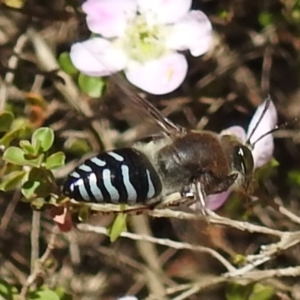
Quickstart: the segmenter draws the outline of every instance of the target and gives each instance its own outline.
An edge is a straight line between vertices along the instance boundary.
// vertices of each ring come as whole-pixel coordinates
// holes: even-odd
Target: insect
[[[160,126],[162,137],[154,139],[148,143],[136,143],[130,148],[117,149],[112,151],[104,152],[87,160],[76,168],[68,175],[63,188],[63,194],[79,202],[94,203],[126,204],[130,206],[139,205],[151,206],[153,204],[162,204],[164,198],[176,192],[180,192],[184,198],[188,198],[200,202],[202,207],[205,207],[205,198],[209,195],[225,191],[234,184],[238,186],[248,185],[252,178],[254,163],[250,145],[244,144],[231,134],[218,134],[214,132],[203,130],[189,130],[173,123],[167,118],[149,102],[134,92],[125,85],[120,84],[121,91],[126,94],[126,101],[130,102],[132,106],[148,115],[152,120]]]

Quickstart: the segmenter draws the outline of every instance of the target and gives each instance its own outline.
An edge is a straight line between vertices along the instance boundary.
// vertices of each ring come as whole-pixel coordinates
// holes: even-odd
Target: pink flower
[[[246,144],[246,141],[250,143],[249,147],[251,150],[253,156],[254,166],[255,169],[260,167],[270,161],[273,155],[274,145],[274,139],[272,134],[268,134],[259,140],[259,138],[269,131],[273,129],[277,124],[277,111],[272,101],[270,103],[268,109],[259,123],[257,127],[253,133],[253,131],[257,124],[261,116],[266,104],[265,100],[257,109],[250,122],[247,132],[240,126],[234,126],[227,129],[221,132],[221,135],[227,134],[231,134],[236,136],[242,143]],[[209,195],[206,199],[207,208],[211,210],[215,210],[222,206],[228,198],[232,190],[232,186],[231,188],[224,192],[217,194]],[[249,138],[250,136],[250,141],[247,141]]]
[[[72,45],[70,55],[73,63],[82,73],[92,76],[108,76],[123,69],[128,80],[138,87],[152,94],[165,94],[171,92],[180,86],[186,76],[188,67],[185,57],[176,51],[189,50],[193,56],[199,56],[208,51],[211,44],[212,34],[212,26],[206,15],[200,11],[191,10],[191,0],[153,0],[149,1],[141,0],[87,0],[81,7],[85,13],[88,27],[96,36],[85,41]]]

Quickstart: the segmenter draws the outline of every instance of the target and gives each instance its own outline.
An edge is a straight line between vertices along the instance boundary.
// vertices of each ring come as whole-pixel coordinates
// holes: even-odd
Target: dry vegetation
[[[26,292],[45,283],[51,288],[62,287],[76,300],[114,299],[125,294],[135,295],[142,299],[259,299],[300,299],[299,277],[300,273],[300,210],[299,199],[300,187],[299,122],[293,119],[300,116],[299,64],[300,32],[299,20],[300,6],[296,1],[282,0],[243,1],[233,0],[194,1],[195,7],[200,7],[212,20],[215,31],[214,46],[209,54],[199,58],[189,58],[190,68],[189,75],[182,87],[171,95],[150,98],[153,103],[176,123],[192,128],[203,128],[219,131],[233,124],[246,126],[255,108],[270,93],[279,112],[280,123],[290,122],[289,126],[276,132],[275,157],[279,164],[264,183],[267,191],[259,192],[256,198],[237,195],[222,209],[205,217],[186,211],[161,210],[130,217],[129,231],[114,243],[110,243],[105,229],[115,216],[107,214],[98,214],[91,217],[87,224],[77,224],[77,228],[67,233],[59,232],[54,226],[48,211],[33,212],[29,204],[21,201],[20,190],[0,195],[1,222],[0,227],[0,278],[19,289],[26,300]],[[131,113],[122,109],[116,98],[111,96],[100,99],[91,99],[79,91],[72,79],[59,73],[56,60],[60,53],[68,51],[72,42],[88,37],[83,15],[79,12],[79,1],[42,1],[28,0],[22,9],[14,9],[0,2],[0,108],[9,107],[17,117],[27,119],[33,127],[48,126],[54,130],[56,138],[54,148],[58,151],[64,151],[67,157],[67,164],[55,173],[59,183],[83,156],[90,156],[92,152],[131,144],[136,138],[145,135],[147,131]],[[258,287],[271,292],[264,296],[253,296],[253,289]],[[76,152],[68,146],[75,140],[79,143]],[[34,262],[39,256],[44,264]]]

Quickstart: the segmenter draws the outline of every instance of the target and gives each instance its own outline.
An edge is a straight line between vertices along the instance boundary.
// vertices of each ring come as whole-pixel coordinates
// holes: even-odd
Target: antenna
[[[254,145],[257,141],[251,145],[250,142],[251,139],[258,127],[263,118],[267,111],[269,107],[272,100],[270,96],[271,95],[268,95],[265,101],[266,101],[265,105],[261,114],[258,120],[249,136],[246,142],[246,144],[248,144],[254,147]],[[271,132],[264,134],[257,140],[259,140],[268,134],[272,132],[273,128],[271,131]],[[276,127],[274,129],[278,127],[276,125]],[[277,128],[275,131],[278,130]]]
[[[260,136],[256,141],[252,143],[251,147],[254,148],[256,143],[266,136],[275,132],[279,130],[280,129],[282,129],[282,126],[278,126],[276,125],[274,128],[269,131],[268,131]],[[283,125],[287,125],[289,124],[285,124],[285,122]],[[283,126],[284,127],[286,126]]]
[[[251,146],[254,148],[255,144],[263,138],[269,134],[271,134],[277,131],[286,127],[292,123],[298,121],[298,118],[294,118],[293,120],[283,123],[279,125],[277,125],[272,129],[263,134],[254,142],[253,143]]]

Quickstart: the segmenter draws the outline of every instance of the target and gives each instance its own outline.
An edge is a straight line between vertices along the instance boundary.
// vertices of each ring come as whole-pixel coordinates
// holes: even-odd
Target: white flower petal
[[[228,189],[227,191],[220,193],[207,196],[205,200],[206,204],[206,208],[210,209],[211,210],[216,210],[224,204],[228,198],[231,192],[231,189]]]
[[[222,135],[234,135],[243,143],[247,142],[246,141],[246,133],[244,129],[242,127],[238,126],[232,126],[224,130],[219,134]]]
[[[152,17],[157,18],[157,22],[164,24],[173,23],[177,21],[185,15],[189,10],[191,6],[192,0],[137,0],[138,5],[140,13],[143,14],[148,15]]]
[[[167,39],[166,44],[168,48],[179,50],[185,50],[189,49],[193,56],[199,56],[203,54],[208,51],[211,45],[212,39],[212,27],[211,23],[206,15],[201,11],[197,11],[193,10],[187,14],[178,22],[172,26],[171,32]]]
[[[73,44],[71,48],[70,55],[72,61],[74,65],[78,70],[87,75],[92,76],[107,76],[124,69],[127,63],[127,58],[125,54],[120,50],[116,48],[108,41],[104,39],[100,38],[93,38],[82,42]]]
[[[251,136],[250,143],[251,144],[255,143],[254,148],[252,151],[255,167],[256,168],[260,167],[268,162],[272,157],[274,149],[274,139],[272,134],[269,134],[256,143],[257,138],[258,140],[262,135],[271,130],[277,125],[277,111],[275,105],[271,100],[269,107],[252,136]],[[265,100],[257,109],[249,125],[247,133],[247,139],[251,135],[254,129],[261,116],[266,104]]]
[[[82,6],[83,11],[87,14],[86,18],[88,29],[89,27],[90,31],[101,35],[104,37],[109,38],[121,36],[125,31],[128,24],[129,20],[133,19],[136,14],[137,8],[136,1],[132,0],[87,0]]]
[[[118,300],[137,300],[139,299],[134,296],[125,296],[117,299]]]
[[[171,92],[178,88],[184,80],[185,76],[186,76],[188,67],[187,62],[184,56],[180,54],[176,53],[171,53],[156,60],[147,61],[143,64],[136,63],[129,66],[125,71],[126,76],[129,81],[133,84],[142,89],[152,94],[158,95],[162,94],[166,94]]]

